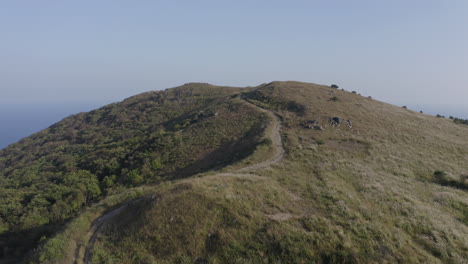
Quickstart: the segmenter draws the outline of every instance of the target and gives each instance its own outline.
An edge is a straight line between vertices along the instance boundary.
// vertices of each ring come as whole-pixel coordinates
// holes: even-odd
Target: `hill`
[[[462,176],[468,171],[468,127],[449,120],[415,112],[326,86],[295,82],[275,82],[251,88],[218,87],[205,84],[190,84],[160,92],[146,93],[94,111],[73,116],[2,151],[0,157],[2,207],[0,211],[3,241],[8,241],[19,254],[39,244],[39,248],[27,258],[28,262],[57,263],[390,263],[465,263],[468,258],[468,206],[467,183]],[[4,255],[16,255],[11,248]]]
[[[8,255],[22,255],[24,250],[32,247],[43,237],[48,237],[61,225],[78,214],[83,206],[90,204],[113,192],[118,192],[128,187],[182,178],[192,174],[223,166],[249,155],[253,150],[266,120],[263,113],[231,96],[241,89],[226,87],[218,87],[205,84],[191,84],[165,91],[144,93],[90,112],[74,115],[1,151],[0,158],[0,245],[8,245]]]

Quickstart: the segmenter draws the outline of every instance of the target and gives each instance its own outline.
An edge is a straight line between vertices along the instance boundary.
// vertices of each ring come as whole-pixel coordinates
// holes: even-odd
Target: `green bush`
[[[127,181],[130,185],[134,186],[138,185],[142,183],[144,178],[143,177],[139,171],[138,169],[136,169],[129,171],[127,174]]]
[[[159,159],[155,159],[154,161],[153,159],[152,165],[151,163],[153,169],[156,171],[161,170],[164,166],[160,160]]]
[[[45,262],[61,260],[65,257],[64,241],[58,238],[52,238],[47,241],[44,245],[42,249],[41,253],[39,257],[39,261],[42,263]]]

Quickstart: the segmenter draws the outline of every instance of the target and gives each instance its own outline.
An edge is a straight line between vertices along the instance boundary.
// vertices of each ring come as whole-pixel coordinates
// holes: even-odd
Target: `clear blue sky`
[[[108,102],[117,101],[140,92],[177,86],[187,82],[207,82],[220,85],[251,86],[275,80],[294,80],[327,84],[335,83],[348,90],[353,90],[390,103],[419,107],[455,109],[453,113],[468,113],[468,0],[393,0],[253,1],[194,0],[186,1],[156,1],[84,0],[76,1],[40,0],[4,0],[0,4],[0,103],[89,102]]]

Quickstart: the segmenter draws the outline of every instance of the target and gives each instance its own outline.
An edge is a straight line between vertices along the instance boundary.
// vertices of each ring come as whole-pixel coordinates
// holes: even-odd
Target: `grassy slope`
[[[149,92],[129,98],[120,103],[112,104],[93,111],[72,116],[1,151],[0,158],[0,261],[3,254],[3,247],[8,256],[23,256],[24,252],[34,247],[38,241],[50,236],[67,221],[77,215],[82,207],[98,201],[107,195],[124,191],[129,187],[186,177],[192,174],[223,167],[250,154],[254,149],[264,128],[267,117],[257,109],[232,96],[246,89],[214,86],[206,84],[189,84],[159,92]]]
[[[465,263],[468,258],[468,196],[465,190],[434,184],[432,175],[435,170],[445,170],[454,179],[467,170],[468,158],[468,128],[447,120],[413,112],[354,94],[317,85],[292,82],[276,82],[260,87],[259,91],[263,99],[255,103],[274,110],[284,118],[283,136],[287,153],[285,159],[271,168],[258,171],[252,176],[222,176],[211,173],[194,178],[154,187],[157,194],[153,199],[146,199],[125,211],[99,237],[94,250],[93,263],[207,263],[334,263]],[[327,126],[327,118],[335,116],[353,121],[353,130],[341,125],[339,129]],[[300,123],[311,119],[320,120],[326,130],[318,131],[301,128]],[[291,106],[290,101],[306,107],[304,113]],[[338,101],[328,100],[336,96]]]

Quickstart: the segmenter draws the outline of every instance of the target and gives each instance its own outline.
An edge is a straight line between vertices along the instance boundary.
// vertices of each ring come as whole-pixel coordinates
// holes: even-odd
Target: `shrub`
[[[261,146],[262,145],[271,146],[273,142],[272,141],[270,138],[264,138],[264,139],[260,141]]]
[[[433,173],[434,179],[437,183],[444,184],[448,181],[447,174],[446,172],[441,170],[438,170]]]
[[[336,96],[333,97],[328,100],[331,101],[335,101],[335,102],[339,100]]]
[[[443,186],[446,186],[460,189],[464,190],[468,189],[468,184],[465,183],[468,179],[468,175],[464,174],[460,176],[459,181],[451,179],[448,177],[446,172],[439,170],[438,170],[434,172],[434,182]]]
[[[338,85],[334,84],[333,85],[332,83],[331,88],[337,89],[340,87]]]
[[[468,125],[468,119],[464,120],[465,119],[455,118],[453,119],[454,123],[459,124],[461,124]]]
[[[420,112],[421,113],[423,113],[422,109]]]
[[[64,241],[58,238],[53,238],[49,240],[43,245],[43,249],[38,259],[42,262],[40,263],[44,262],[62,260],[65,256]]]
[[[138,169],[134,169],[134,170],[129,171],[126,173],[127,179],[127,183],[131,186],[135,186],[142,183],[143,181],[143,177],[140,173]]]
[[[107,175],[109,176],[105,176],[102,182],[102,183],[105,188],[109,188],[113,186],[114,186],[115,182],[117,177],[114,175]]]
[[[357,94],[357,92],[356,91],[352,91],[353,94]]]
[[[438,170],[434,172],[434,176],[437,177],[444,177],[448,174],[446,172],[441,170]]]
[[[468,179],[468,174],[462,174],[461,176],[460,174],[460,178],[459,181],[460,179],[460,184],[465,185],[465,184]]]
[[[158,159],[154,160],[153,160],[152,164],[152,168],[156,171],[161,170],[164,166],[160,160]]]
[[[407,109],[407,106],[402,106],[402,108]]]
[[[294,101],[290,101],[288,102],[287,103],[287,110],[289,111],[296,112],[298,114],[302,115],[306,113],[306,111],[307,111],[305,106],[298,103]]]

